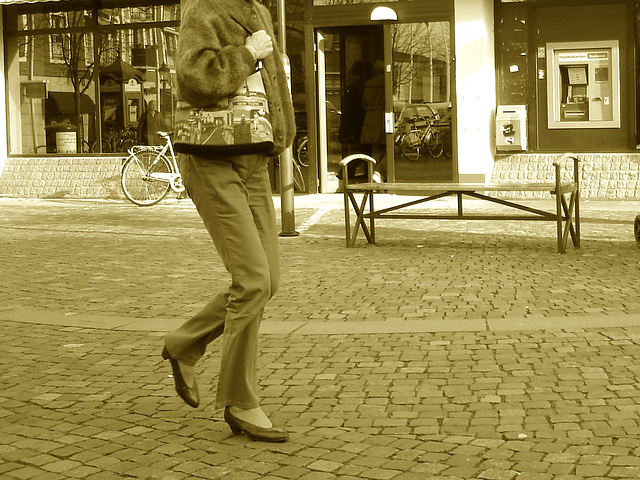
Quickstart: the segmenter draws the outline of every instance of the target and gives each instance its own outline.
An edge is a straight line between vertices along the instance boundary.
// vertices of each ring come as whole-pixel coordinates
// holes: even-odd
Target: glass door
[[[381,65],[384,54],[383,30],[381,26],[362,26],[354,27],[325,28],[316,32],[318,60],[318,93],[317,97],[318,125],[318,151],[321,192],[336,191],[338,187],[339,163],[342,158],[353,153],[372,153],[371,146],[363,136],[366,115],[363,99],[365,84],[375,76],[374,67],[378,61]],[[373,121],[374,127],[379,127],[383,149],[385,140],[382,123]],[[383,89],[381,112],[384,112],[384,82],[379,84]]]
[[[451,33],[448,22],[424,22],[420,23],[376,25],[324,28],[316,30],[317,74],[317,137],[318,168],[321,192],[332,192],[339,188],[339,161],[351,153],[364,153],[376,158],[380,177],[388,181],[452,181],[454,177],[454,145],[452,131]],[[350,175],[356,175],[362,171],[362,166],[354,165]]]

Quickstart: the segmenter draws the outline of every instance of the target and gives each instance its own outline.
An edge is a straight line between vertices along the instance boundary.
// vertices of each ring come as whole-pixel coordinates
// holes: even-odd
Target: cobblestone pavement
[[[523,480],[640,478],[640,251],[632,239],[633,219],[640,209],[634,202],[583,202],[582,249],[556,254],[554,225],[540,222],[399,222],[380,225],[378,247],[360,241],[355,249],[344,248],[341,196],[297,197],[296,220],[301,236],[281,238],[284,284],[267,311],[260,346],[259,366],[264,408],[275,422],[291,432],[290,442],[275,445],[252,442],[243,436],[233,436],[213,404],[219,359],[215,343],[197,368],[203,399],[200,409],[187,408],[175,395],[167,363],[160,358],[161,337],[229,281],[190,202],[168,202],[145,210],[121,203],[0,199],[0,261],[4,267],[0,291],[0,365],[0,478],[15,479],[339,479],[445,479]]]

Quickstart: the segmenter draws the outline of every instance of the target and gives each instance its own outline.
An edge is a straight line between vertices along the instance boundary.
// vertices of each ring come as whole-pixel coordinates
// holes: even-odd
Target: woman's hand
[[[249,37],[245,40],[245,45],[250,51],[255,52],[256,61],[260,60],[264,58],[273,52],[273,43],[271,37],[263,30],[259,30],[254,33]]]

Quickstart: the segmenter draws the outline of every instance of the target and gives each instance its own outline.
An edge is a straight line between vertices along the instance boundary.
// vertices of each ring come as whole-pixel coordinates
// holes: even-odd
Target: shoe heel
[[[224,412],[224,419],[225,421],[228,425],[234,435],[240,435],[243,431],[239,426],[236,421],[235,417],[232,416],[228,410],[228,406]]]

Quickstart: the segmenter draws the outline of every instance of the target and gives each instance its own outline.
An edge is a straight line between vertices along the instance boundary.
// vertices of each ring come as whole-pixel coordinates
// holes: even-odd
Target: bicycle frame
[[[434,127],[434,123],[427,118],[420,117],[405,120],[405,125],[404,129],[399,126],[398,129],[399,134],[394,138],[394,142],[403,156],[409,160],[414,161],[420,159],[420,150],[426,150],[433,158],[437,158],[443,153],[444,145],[442,138],[442,134]]]
[[[172,143],[169,134],[165,132],[158,132],[161,137],[165,138],[166,142],[164,146],[134,146],[129,151],[130,155],[134,157],[138,165],[145,174],[149,171],[150,167],[154,166],[159,160],[163,156],[168,159],[172,172],[168,173],[156,172],[147,175],[149,178],[169,183],[171,187],[175,192],[180,193],[186,190],[181,181],[181,177]],[[154,152],[156,156],[153,162],[147,166],[144,166],[136,154],[145,151],[150,152]],[[170,157],[165,154],[170,151]]]
[[[418,127],[414,124],[411,129],[411,133],[416,133],[421,143],[421,147],[425,147],[433,134],[434,130],[432,122],[427,122],[424,127]]]

